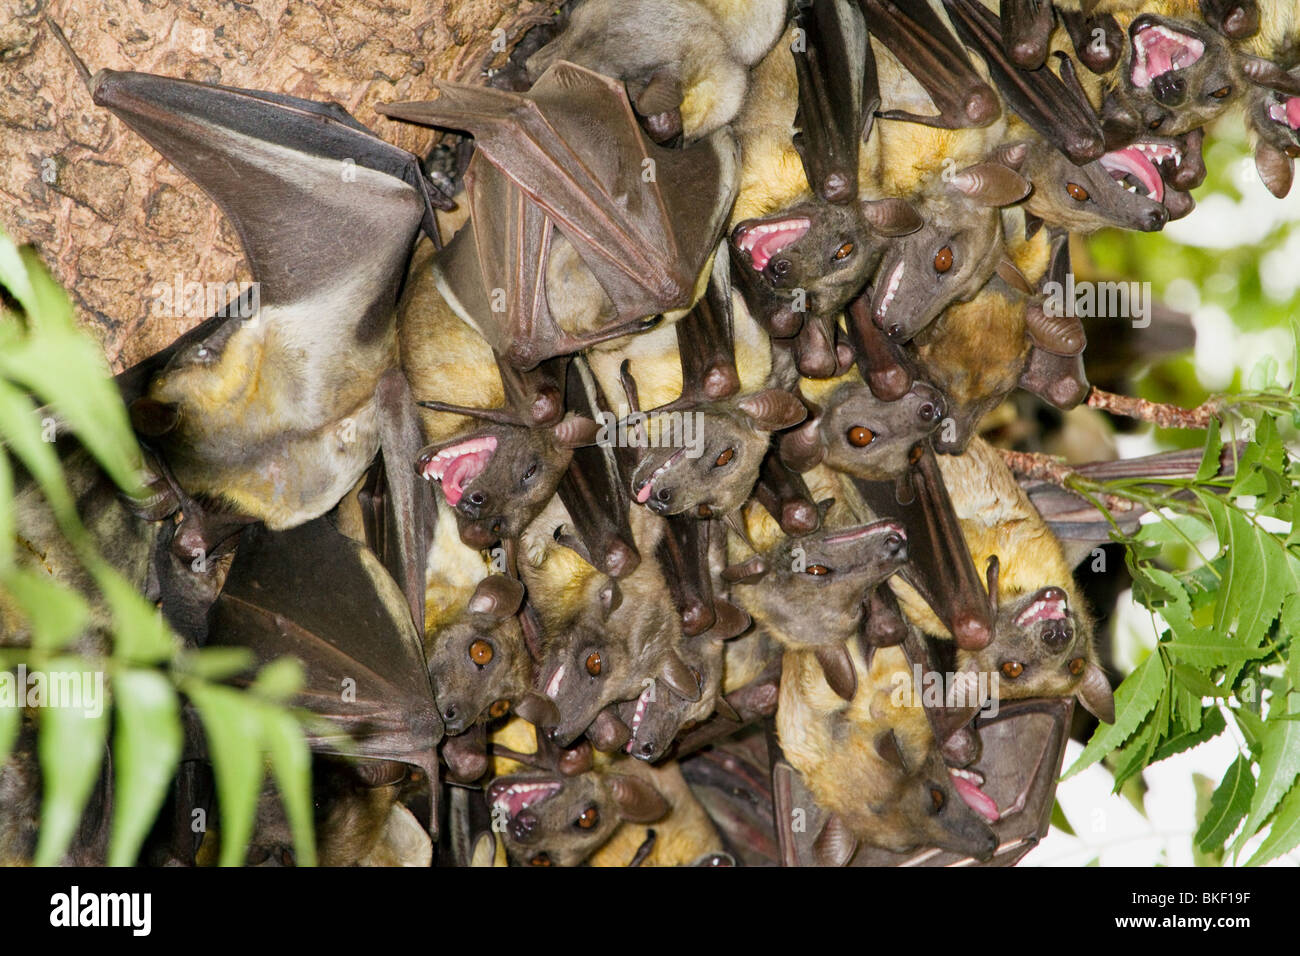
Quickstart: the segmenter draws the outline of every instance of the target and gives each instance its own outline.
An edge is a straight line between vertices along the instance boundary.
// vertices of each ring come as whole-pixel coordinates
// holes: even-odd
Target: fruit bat
[[[886,110],[880,114],[882,118],[915,122],[948,129],[989,125],[1001,115],[1001,107],[996,93],[973,68],[965,51],[936,10],[925,0],[859,0],[869,29],[923,87],[939,112],[934,117],[897,110]]]
[[[1033,70],[1042,67],[1047,57],[1050,37],[1055,25],[1054,9],[1051,0],[1001,0],[1000,11],[1003,49],[1009,60],[1022,69]]]
[[[430,103],[398,103],[381,108],[389,116],[473,133],[476,150],[464,177],[471,222],[455,236],[434,264],[441,294],[508,364],[525,371],[552,357],[580,351],[607,340],[652,327],[660,315],[691,306],[697,280],[717,242],[736,190],[736,145],[726,129],[679,151],[654,145],[639,126],[622,84],[570,63],[556,63],[524,94],[444,82],[439,84],[440,98]]]
[[[1101,158],[1105,148],[1100,121],[1078,81],[1072,60],[1063,54],[1058,57],[1060,77],[1044,63],[1028,68],[1009,54],[1002,40],[1003,24],[998,15],[976,0],[943,0],[958,35],[983,57],[999,91],[1013,110],[1042,136],[1062,151],[1074,162],[1080,164]]]
[[[1246,105],[1248,125],[1255,137],[1255,165],[1262,181],[1276,197],[1283,198],[1289,193],[1294,177],[1294,158],[1300,154],[1300,95],[1284,93],[1261,86],[1253,86],[1247,95]],[[1300,81],[1300,67],[1293,67],[1288,74]]]
[[[213,198],[238,231],[259,290],[257,311],[249,315],[231,315],[173,352],[131,409],[135,428],[161,454],[180,486],[195,498],[213,500],[279,530],[324,514],[355,485],[379,449],[383,410],[374,396],[381,377],[396,364],[393,309],[419,228],[436,233],[432,209],[449,205],[427,181],[415,156],[381,141],[336,105],[145,74],[102,70],[90,82],[93,99],[123,120]],[[338,229],[347,229],[350,243],[337,243]]]
[[[309,746],[319,754],[354,755],[364,761],[404,763],[422,770],[434,803],[429,829],[436,833],[438,764],[436,747],[443,733],[418,632],[403,593],[369,549],[341,535],[326,516],[282,533],[254,526],[244,534],[221,593],[211,611],[209,644],[251,648],[260,665],[286,655],[303,663],[305,682],[294,702],[330,722],[331,728],[307,727]],[[321,594],[337,598],[323,603]]]

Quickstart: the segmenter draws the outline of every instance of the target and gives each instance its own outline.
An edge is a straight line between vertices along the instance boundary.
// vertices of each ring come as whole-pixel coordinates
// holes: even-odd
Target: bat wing
[[[932,450],[927,447],[910,475],[900,484],[852,479],[868,506],[879,516],[900,521],[906,530],[909,543],[910,562],[901,574],[918,591],[953,635],[959,646],[970,649],[981,649],[992,639],[993,627],[988,598],[968,548],[950,498]],[[899,490],[903,490],[906,501],[900,501]]]
[[[316,752],[403,762],[423,770],[432,792],[437,788],[438,763],[436,746],[443,733],[418,632],[401,590],[369,550],[339,533],[325,517],[288,531],[272,532],[258,526],[246,532],[211,616],[209,644],[250,647],[261,664],[286,655],[302,661],[306,681],[295,702],[330,722],[336,730],[309,728],[308,742]]]
[[[871,120],[880,100],[874,57],[861,11],[848,0],[816,0],[799,15],[798,22],[805,34],[804,49],[793,51],[798,80],[798,132],[794,141],[814,194],[834,203],[857,199],[859,145],[869,132]]]
[[[101,70],[91,83],[94,102],[111,110],[209,195],[228,217],[242,240],[264,307],[314,303],[322,310],[341,310],[357,323],[360,338],[387,323],[420,224],[437,236],[432,207],[438,194],[423,175],[416,157],[377,138],[339,107],[276,94],[243,90],[141,73]]]
[[[1100,122],[1079,85],[1070,58],[1062,56],[1060,78],[1045,64],[1035,69],[1026,69],[1009,56],[1002,39],[1002,20],[977,0],[944,0],[955,28],[964,42],[981,54],[1000,93],[1022,119],[1077,164],[1099,159],[1105,151]]]

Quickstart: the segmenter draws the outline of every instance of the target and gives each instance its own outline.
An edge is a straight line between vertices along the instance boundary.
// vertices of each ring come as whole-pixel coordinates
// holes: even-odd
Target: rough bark
[[[431,97],[434,78],[474,79],[493,63],[493,37],[511,42],[549,6],[532,0],[123,0],[43,3],[39,0],[0,0],[0,135],[5,161],[0,164],[0,225],[20,243],[32,243],[74,300],[81,321],[100,340],[115,372],[152,353],[199,320],[153,314],[154,287],[176,281],[220,282],[250,280],[233,230],[206,196],[107,111],[95,107],[68,57],[42,21],[47,9],[92,73],[99,68],[131,69],[338,102],[389,141],[423,155],[435,138],[430,131],[389,120],[375,113],[377,103]]]

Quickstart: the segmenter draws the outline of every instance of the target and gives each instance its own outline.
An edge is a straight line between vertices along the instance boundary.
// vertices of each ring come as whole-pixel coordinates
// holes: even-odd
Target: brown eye
[[[715,462],[715,467],[719,467],[724,466],[730,462],[734,456],[734,448],[729,448],[720,453]]]
[[[1231,86],[1224,86],[1210,93],[1211,96],[1216,99],[1223,99],[1230,95],[1231,91]]]
[[[593,652],[586,658],[585,667],[588,673],[592,676],[597,676],[601,673],[602,665],[602,661],[599,652]]]
[[[833,261],[841,261],[853,253],[855,247],[852,242],[846,242],[838,248],[833,257]]]
[[[508,700],[502,699],[494,702],[489,709],[489,716],[493,718],[499,718],[506,715],[509,711],[510,705]]]
[[[1068,669],[1072,675],[1077,676],[1083,672],[1086,666],[1086,662],[1084,658],[1080,657],[1070,661],[1068,664]]]
[[[469,648],[469,655],[472,661],[480,666],[484,666],[492,660],[494,655],[494,651],[491,645],[482,639],[473,641]]]
[[[1066,188],[1070,197],[1077,201],[1082,202],[1087,201],[1090,197],[1086,189],[1074,183],[1068,183]]]
[[[598,810],[595,806],[591,806],[584,810],[576,821],[576,825],[580,828],[588,831],[598,825],[599,821],[599,814]]]
[[[1000,669],[1003,675],[1010,679],[1016,679],[1023,673],[1024,667],[1022,663],[1015,661],[1007,661],[1002,664]]]
[[[930,788],[930,795],[932,803],[933,811],[937,813],[943,810],[946,802],[946,796],[943,791],[936,787]]]
[[[815,576],[822,576],[830,574],[830,569],[822,565],[813,565],[805,568],[805,573]]]
[[[939,273],[946,273],[953,266],[953,254],[950,247],[944,246],[936,255],[934,261],[934,268]]]
[[[530,863],[531,866],[544,867],[549,867],[553,865],[549,856],[543,852],[531,858]]]
[[[874,440],[875,436],[871,430],[863,426],[854,426],[847,431],[847,440],[852,446],[860,448],[867,446]]]

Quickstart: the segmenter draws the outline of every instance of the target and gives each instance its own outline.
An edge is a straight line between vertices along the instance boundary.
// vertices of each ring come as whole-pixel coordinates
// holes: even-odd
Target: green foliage
[[[1247,865],[1260,865],[1300,845],[1300,662],[1292,653],[1293,640],[1300,631],[1300,534],[1291,529],[1300,469],[1280,437],[1300,408],[1300,397],[1272,380],[1276,367],[1257,376],[1258,390],[1215,398],[1221,421],[1234,420],[1247,440],[1225,443],[1218,422],[1205,432],[1202,465],[1193,479],[1130,479],[1102,483],[1073,479],[1066,483],[1099,504],[1105,494],[1138,502],[1158,518],[1130,537],[1115,529],[1113,538],[1124,543],[1136,601],[1151,614],[1159,639],[1151,652],[1116,690],[1116,723],[1100,726],[1066,777],[1110,756],[1117,789],[1148,766],[1232,729],[1246,747],[1213,791],[1195,837],[1195,848],[1204,858],[1239,857],[1247,841],[1264,836]],[[1234,468],[1219,476],[1221,454],[1236,462]]]
[[[69,301],[30,249],[19,249],[0,231],[0,283],[19,311],[0,308],[0,596],[15,609],[30,638],[22,648],[0,647],[0,669],[25,665],[29,672],[102,675],[108,701],[101,709],[46,706],[34,709],[44,800],[34,863],[56,864],[66,853],[101,770],[112,724],[114,798],[109,864],[133,864],[166,796],[182,753],[182,705],[187,697],[197,708],[211,749],[221,804],[222,864],[238,864],[243,858],[268,757],[292,826],[300,862],[314,863],[310,786],[310,758],[298,715],[284,704],[302,680],[291,661],[268,664],[248,692],[217,684],[251,666],[251,654],[231,649],[184,650],[154,607],[104,558],[78,515],[52,436],[69,430],[125,495],[140,497],[141,458],[124,407],[97,345],[77,328]],[[11,455],[36,483],[60,531],[93,582],[97,594],[82,594],[40,566],[19,561],[15,471]],[[111,653],[92,658],[68,649],[93,628],[93,606],[101,602],[107,613]],[[0,767],[12,751],[23,715],[21,698],[17,707],[0,705]]]

